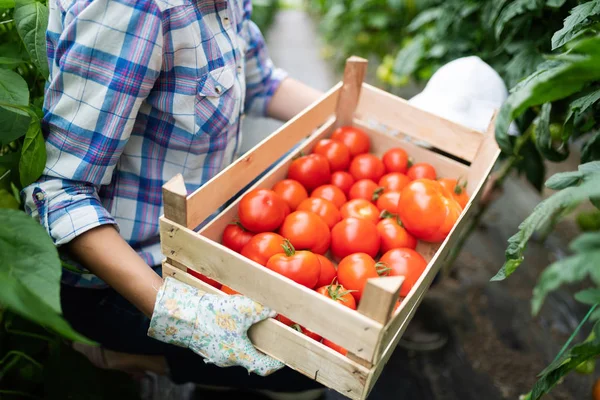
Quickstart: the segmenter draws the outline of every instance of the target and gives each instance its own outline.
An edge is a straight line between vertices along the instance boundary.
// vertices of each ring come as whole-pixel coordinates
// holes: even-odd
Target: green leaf
[[[596,131],[588,140],[582,148],[581,157],[581,162],[584,163],[588,163],[588,162],[600,160],[600,131]]]
[[[34,182],[42,175],[46,161],[46,153],[44,137],[43,137],[39,120],[33,120],[26,134],[22,150],[19,164],[20,182],[23,187],[24,187]]]
[[[0,56],[0,67],[5,68],[13,68],[20,64],[24,62],[22,59],[18,58],[8,57],[4,56]]]
[[[441,7],[436,7],[425,10],[417,15],[406,28],[408,32],[415,32],[423,26],[427,24],[435,21],[439,18],[443,17],[444,9]]]
[[[567,114],[565,118],[565,125],[572,118],[584,113],[589,108],[595,104],[600,98],[600,89],[592,89],[585,91],[581,94],[569,104],[569,108]]]
[[[45,39],[48,22],[48,10],[46,6],[41,3],[34,0],[16,0],[16,5],[14,13],[14,18],[17,30],[30,56],[32,61],[36,66],[41,74],[47,79],[49,72]]]
[[[552,51],[559,47],[560,47],[572,39],[574,35],[584,27],[591,23],[587,18],[600,14],[600,1],[596,0],[593,0],[577,6],[572,9],[569,16],[565,19],[563,28],[556,32],[554,34],[552,38]]]
[[[559,190],[579,184],[582,177],[581,172],[577,171],[570,171],[568,172],[558,173],[552,176],[546,181],[545,186],[551,189],[555,190]]]
[[[563,6],[566,2],[566,0],[547,0],[546,3],[546,4],[548,7],[559,8]]]
[[[0,126],[2,129],[0,132],[0,145],[4,145],[8,144],[22,136],[26,133],[30,124],[31,118],[29,115],[22,115],[22,113],[16,112],[0,107]]]
[[[519,152],[520,160],[517,167],[520,172],[524,172],[527,179],[535,189],[541,192],[546,174],[546,170],[544,162],[536,146],[531,140],[527,140],[520,148]]]
[[[13,209],[18,210],[20,205],[20,204],[7,189],[0,189],[0,208]]]
[[[506,82],[509,87],[512,87],[518,83],[522,78],[527,76],[534,72],[539,64],[545,60],[534,45],[528,45],[514,55],[506,65]]]
[[[575,294],[575,299],[580,302],[589,305],[600,304],[600,289],[586,289],[579,292]]]
[[[537,119],[535,127],[536,141],[536,145],[543,157],[552,162],[560,162],[565,160],[569,155],[568,145],[566,143],[562,143],[558,150],[553,147],[553,139],[550,130],[550,115],[552,107],[551,103],[545,103],[542,107],[541,112]]]
[[[537,10],[540,6],[538,0],[515,0],[502,10],[496,22],[495,28],[495,32],[496,38],[500,38],[501,35],[505,27],[505,25],[516,17],[529,11]]]
[[[416,36],[408,45],[400,50],[397,55],[395,60],[393,69],[394,73],[400,77],[412,75],[417,68],[420,61],[423,57],[425,53],[425,38],[422,36]]]
[[[18,73],[4,69],[0,69],[0,105],[10,104],[11,105],[27,106],[29,103],[29,90],[26,82]]]
[[[0,0],[0,9],[11,9],[15,7],[15,0]]]
[[[40,224],[22,211],[0,209],[0,272],[17,280],[25,287],[40,298],[51,309],[56,313],[61,313],[59,292],[61,271],[61,266],[59,256],[53,242]]]

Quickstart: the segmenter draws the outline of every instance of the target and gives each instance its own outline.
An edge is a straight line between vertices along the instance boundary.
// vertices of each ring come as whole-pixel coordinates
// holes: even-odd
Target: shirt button
[[[45,193],[39,192],[35,194],[36,199],[39,201],[40,201],[44,200],[45,196],[44,194]]]
[[[230,23],[230,21],[228,17],[223,17],[223,21],[222,19],[223,24],[225,27],[229,27]]]
[[[239,65],[237,67],[237,73],[240,74],[242,73],[242,67],[243,66]]]
[[[218,94],[220,94],[222,90],[223,89],[219,86],[216,86],[215,88],[215,92]]]

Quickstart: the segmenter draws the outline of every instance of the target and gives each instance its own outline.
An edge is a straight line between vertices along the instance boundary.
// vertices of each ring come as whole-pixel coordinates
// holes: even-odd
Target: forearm
[[[150,317],[153,312],[157,292],[162,284],[162,280],[127,243],[119,234],[112,225],[103,225],[86,232],[77,237],[67,245],[70,252],[80,263],[107,283],[146,315]]]
[[[319,98],[323,93],[292,78],[286,78],[281,83],[279,87],[275,92],[267,108],[267,116],[283,121],[287,121],[299,113]]]

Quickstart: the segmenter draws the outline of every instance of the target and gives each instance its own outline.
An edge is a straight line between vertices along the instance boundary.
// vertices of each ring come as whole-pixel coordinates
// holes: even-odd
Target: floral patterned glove
[[[252,344],[247,335],[247,330],[254,324],[270,317],[274,317],[277,314],[246,297],[238,295],[230,296],[204,294],[200,295],[197,289],[167,276],[158,293],[148,335],[163,342],[189,348],[204,358],[206,363],[213,363],[220,367],[227,367],[236,365],[245,367],[250,372],[265,376],[283,367],[282,363],[258,351]]]

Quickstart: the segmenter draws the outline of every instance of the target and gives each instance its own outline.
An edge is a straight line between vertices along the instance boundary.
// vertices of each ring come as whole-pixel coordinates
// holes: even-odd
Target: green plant
[[[279,0],[262,0],[258,1],[252,1],[253,10],[251,19],[255,22],[262,32],[264,34],[266,34],[273,23],[275,16],[277,12],[280,8]]]

